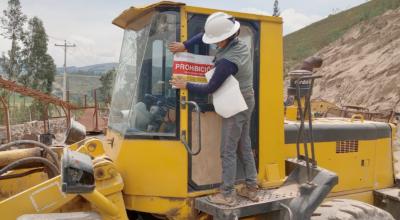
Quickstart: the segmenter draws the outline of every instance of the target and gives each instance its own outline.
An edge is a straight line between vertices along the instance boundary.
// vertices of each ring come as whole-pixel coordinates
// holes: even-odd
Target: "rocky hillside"
[[[324,77],[318,81],[315,88],[314,93],[314,98],[322,98],[340,105],[355,105],[364,106],[374,111],[381,111],[395,108],[397,112],[400,110],[400,9],[390,10],[385,13],[370,20],[362,22],[352,27],[340,38],[317,52],[315,55],[321,56],[324,60],[323,67],[317,72]]]
[[[284,41],[285,73],[287,72],[295,67],[300,62],[309,56],[317,52],[324,47],[340,38],[350,29],[361,22],[368,22],[376,17],[381,15],[388,11],[400,7],[400,0],[370,0],[360,5],[338,13],[330,15],[326,18],[312,24],[304,28],[285,36]]]

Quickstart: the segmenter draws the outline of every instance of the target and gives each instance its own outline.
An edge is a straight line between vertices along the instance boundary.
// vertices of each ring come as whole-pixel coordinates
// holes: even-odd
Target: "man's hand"
[[[186,51],[185,45],[183,43],[179,42],[173,42],[168,45],[169,50],[173,53],[179,52],[183,52]]]
[[[178,79],[173,79],[169,81],[171,85],[179,89],[186,89],[187,87],[187,81],[184,79],[176,78]]]

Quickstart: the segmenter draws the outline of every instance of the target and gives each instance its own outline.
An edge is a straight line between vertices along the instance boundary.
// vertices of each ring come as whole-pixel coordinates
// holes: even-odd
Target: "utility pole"
[[[55,44],[55,46],[60,46],[64,47],[64,69],[63,86],[63,100],[66,101],[67,101],[67,90],[68,92],[67,83],[67,75],[66,66],[67,48],[70,47],[76,47],[76,45],[74,44],[67,44],[66,40],[64,40],[64,44]]]

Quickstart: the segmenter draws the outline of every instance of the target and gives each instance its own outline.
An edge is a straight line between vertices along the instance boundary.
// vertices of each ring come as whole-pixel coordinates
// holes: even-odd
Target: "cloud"
[[[85,45],[90,45],[92,46],[96,44],[95,40],[92,39],[84,36],[76,35],[70,35],[69,39],[72,43],[73,42],[79,43]]]
[[[81,35],[69,35],[67,43],[76,45],[76,47],[69,47],[67,50],[67,65],[70,66],[74,65],[77,66],[83,66],[90,65],[98,63],[102,63],[117,62],[118,60],[116,54],[117,49],[103,46],[98,46],[103,44],[98,43],[96,39],[89,37]],[[48,51],[53,57],[56,60],[57,66],[61,66],[63,63],[64,47],[55,47],[51,46]],[[63,42],[56,41],[50,37],[50,44],[54,46],[54,43],[63,44]]]
[[[271,15],[271,14],[263,10],[256,8],[251,7],[249,8],[243,8],[239,10],[242,12],[255,14],[266,15]]]
[[[284,33],[285,35],[298,30],[308,25],[324,18],[323,16],[317,15],[307,15],[299,12],[292,8],[288,8],[290,9],[286,9],[281,12],[281,17],[283,17],[284,25]]]
[[[283,27],[284,33],[285,35],[300,29],[325,17],[318,15],[307,15],[299,12],[292,8],[290,8],[282,11],[280,15],[283,19],[284,22]],[[268,12],[264,10],[252,7],[246,7],[248,8],[243,8],[239,10],[242,12],[257,14],[271,16],[271,13]]]

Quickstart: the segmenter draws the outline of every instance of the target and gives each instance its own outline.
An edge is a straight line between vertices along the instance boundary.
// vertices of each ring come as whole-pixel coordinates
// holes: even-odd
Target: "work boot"
[[[234,206],[236,203],[235,197],[232,195],[224,195],[221,193],[216,193],[218,194],[211,195],[207,197],[207,200],[212,203],[222,205],[230,206]]]
[[[241,196],[246,198],[254,202],[258,202],[260,199],[258,195],[258,187],[256,186],[247,186],[247,185],[239,189],[237,193]]]

